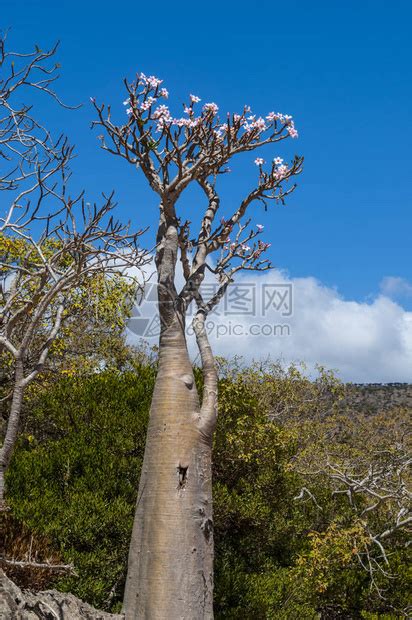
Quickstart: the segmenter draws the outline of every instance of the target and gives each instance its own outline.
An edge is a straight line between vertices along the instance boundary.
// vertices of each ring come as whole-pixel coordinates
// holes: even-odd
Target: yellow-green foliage
[[[221,361],[219,416],[214,447],[214,500],[216,552],[215,617],[219,619],[287,620],[325,618],[395,618],[408,601],[408,564],[402,539],[388,539],[392,576],[380,581],[387,600],[378,598],[356,554],[370,544],[363,525],[343,495],[334,496],[324,475],[304,476],[300,468],[312,466],[316,457],[315,440],[320,458],[328,440],[340,452],[361,450],[352,419],[339,406],[343,389],[330,374],[320,370],[318,380],[311,382],[295,367],[284,373],[279,366],[242,368]],[[28,402],[23,433],[7,479],[13,517],[52,543],[59,556],[76,566],[77,575],[58,579],[55,586],[72,592],[102,609],[119,610],[125,576],[127,552],[144,446],[146,424],[155,375],[153,365],[136,360],[134,372],[103,372],[89,377],[85,373],[63,378]],[[309,486],[317,501],[296,499],[303,486]],[[371,430],[363,419],[363,442]],[[339,419],[339,432],[329,433]],[[390,424],[385,430],[386,435],[396,430]],[[372,518],[385,520],[385,515],[377,514]],[[201,386],[200,372],[196,372],[197,383]]]

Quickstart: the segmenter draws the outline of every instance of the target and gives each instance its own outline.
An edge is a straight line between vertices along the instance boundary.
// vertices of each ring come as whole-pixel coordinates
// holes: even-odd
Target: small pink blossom
[[[255,165],[260,166],[264,164],[265,162],[263,158],[262,158],[259,157],[254,160]]]
[[[199,103],[201,100],[198,96],[191,94],[190,93],[190,98],[192,103]]]
[[[174,118],[173,120],[173,124],[177,125],[179,127],[188,126],[190,122],[190,119],[186,118]]]
[[[169,109],[167,105],[161,104],[154,110],[153,114],[153,118],[158,118],[168,116],[166,117],[170,117],[170,113]]]
[[[247,245],[242,244],[241,247],[242,251],[247,252],[245,251],[250,251],[251,248]]]
[[[258,232],[262,232],[264,228],[264,226],[260,224],[257,224],[256,227],[258,231]]]
[[[132,112],[133,111],[131,107],[126,109],[126,114],[130,115]]]
[[[155,89],[164,81],[162,80],[161,80],[155,76],[150,76],[146,78],[146,82],[151,89]]]
[[[298,132],[294,126],[292,125],[290,126],[289,126],[287,130],[290,137],[293,138],[297,138],[298,136]]]
[[[283,159],[280,157],[275,157],[273,161],[275,165],[281,165],[283,163]]]
[[[188,114],[190,116],[194,114],[194,112],[192,108],[187,106],[184,106],[184,110],[185,114]]]
[[[219,109],[216,103],[212,102],[204,104],[203,109],[203,111],[207,113],[210,112],[214,115],[216,115]]]
[[[156,98],[149,96],[147,99],[140,104],[140,108],[142,111],[146,111],[156,102]]]
[[[160,96],[167,99],[169,97],[169,93],[167,89],[166,88],[162,88],[159,92],[159,96]]]
[[[253,129],[259,129],[257,130],[262,131],[266,130],[266,125],[264,119],[261,117],[258,118],[258,119],[250,124],[250,127]]]
[[[283,164],[278,167],[275,174],[275,178],[278,180],[282,179],[283,178],[287,175],[288,169],[288,167],[287,166]]]

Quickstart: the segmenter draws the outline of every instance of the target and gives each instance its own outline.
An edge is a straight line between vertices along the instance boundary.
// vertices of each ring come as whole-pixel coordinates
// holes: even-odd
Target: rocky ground
[[[99,611],[84,603],[72,595],[58,592],[56,590],[34,593],[22,590],[18,587],[6,576],[0,568],[0,620],[123,620],[123,615],[111,614]]]

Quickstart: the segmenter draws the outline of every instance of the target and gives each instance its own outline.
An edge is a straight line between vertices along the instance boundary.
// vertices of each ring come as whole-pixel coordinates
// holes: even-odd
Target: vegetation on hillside
[[[214,447],[214,500],[216,553],[215,612],[217,618],[293,619],[298,618],[391,618],[408,616],[408,564],[405,527],[398,527],[380,540],[380,535],[396,524],[401,498],[394,476],[402,476],[402,488],[407,486],[406,471],[400,472],[406,450],[408,410],[400,408],[371,416],[342,405],[345,390],[332,375],[320,369],[318,379],[310,382],[297,367],[284,372],[278,365],[243,367],[220,360],[220,402],[218,427]],[[43,562],[73,565],[73,570],[60,571],[2,563],[10,575],[25,586],[42,588],[52,586],[71,592],[101,609],[118,610],[122,599],[128,550],[151,396],[155,377],[155,362],[142,354],[130,355],[126,364],[98,373],[65,373],[26,399],[23,432],[7,478],[11,511],[3,517],[7,542],[2,557]],[[380,478],[371,481],[373,493],[380,493],[391,484],[391,498],[374,502],[365,490],[351,491],[345,482],[333,476],[339,471],[355,476],[363,471],[380,469]]]

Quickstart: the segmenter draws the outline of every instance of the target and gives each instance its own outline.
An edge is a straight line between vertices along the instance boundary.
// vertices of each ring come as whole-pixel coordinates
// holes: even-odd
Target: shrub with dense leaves
[[[359,449],[354,431],[354,419],[339,407],[343,389],[332,375],[321,370],[318,379],[310,382],[296,367],[284,373],[279,366],[240,368],[221,361],[219,416],[214,448],[214,501],[216,550],[215,615],[217,619],[245,618],[291,620],[298,618],[404,618],[407,605],[408,564],[402,534],[389,541],[390,575],[378,574],[379,596],[367,570],[359,563],[360,551],[372,544],[365,523],[344,495],[336,491],[320,459],[327,445],[341,457]],[[139,363],[135,372],[104,372],[90,376],[65,377],[26,404],[25,428],[8,476],[9,494],[13,521],[52,548],[56,556],[75,566],[75,574],[58,575],[49,581],[100,608],[114,611],[120,608],[138,482],[155,371],[151,364]],[[376,430],[380,423],[376,418],[362,421],[362,442],[367,441],[369,426]],[[374,512],[368,526],[375,527],[387,516]],[[401,428],[407,412],[398,412],[397,428]],[[310,471],[317,453],[320,474]],[[389,437],[394,425],[387,425],[384,436]]]

